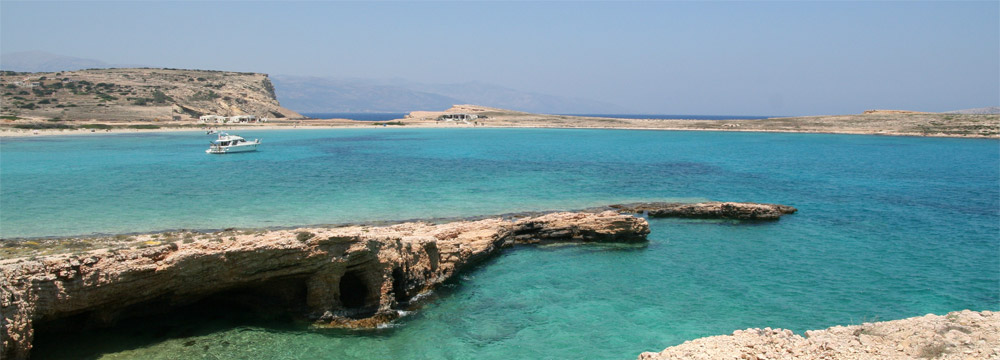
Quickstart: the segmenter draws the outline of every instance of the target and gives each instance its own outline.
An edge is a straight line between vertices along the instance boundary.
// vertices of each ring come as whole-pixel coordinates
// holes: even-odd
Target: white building
[[[227,118],[223,116],[213,115],[204,115],[199,118],[200,122],[205,123],[223,123],[227,122]]]
[[[438,120],[452,121],[461,120],[465,120],[465,121],[478,119],[480,117],[474,114],[458,113],[447,113],[438,117]]]
[[[232,123],[254,123],[258,122],[258,118],[256,116],[252,115],[239,115],[235,116],[229,117],[229,122]]]
[[[253,115],[239,115],[228,117],[216,115],[204,115],[199,117],[199,121],[202,123],[256,123],[267,122],[269,118],[259,118]]]

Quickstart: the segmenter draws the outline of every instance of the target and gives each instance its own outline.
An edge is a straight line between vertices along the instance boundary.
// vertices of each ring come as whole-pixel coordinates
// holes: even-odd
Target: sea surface
[[[756,119],[766,119],[779,116],[738,115],[682,115],[660,114],[559,114],[564,115],[588,117],[599,117],[625,119],[654,119],[701,120],[733,120]]]
[[[0,139],[0,238],[14,238],[236,227],[260,227],[493,214],[530,210],[574,209],[620,202],[660,200],[721,200],[767,202],[796,206],[800,211],[775,222],[652,219],[648,246],[588,245],[515,248],[458,277],[429,296],[424,306],[383,329],[366,331],[322,330],[292,320],[255,318],[224,310],[155,320],[125,321],[116,329],[69,336],[39,334],[33,358],[175,359],[180,358],[358,359],[573,358],[633,359],[642,351],[657,351],[684,341],[750,327],[780,327],[799,331],[961,310],[1000,310],[1000,144],[995,140],[808,134],[534,129],[375,129],[244,131],[240,135],[264,140],[258,153],[205,155],[209,137],[199,131]]]
[[[765,119],[777,116],[735,115],[681,115],[659,114],[558,114],[561,115],[629,119],[674,119],[697,120],[724,120],[747,119]],[[301,113],[305,116],[316,119],[348,119],[362,121],[386,121],[404,118],[409,113],[359,113],[342,112],[338,113]]]

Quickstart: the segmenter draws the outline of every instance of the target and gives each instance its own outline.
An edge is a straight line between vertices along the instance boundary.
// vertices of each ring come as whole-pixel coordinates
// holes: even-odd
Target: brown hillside
[[[48,73],[28,73],[0,72],[0,92],[2,96],[0,114],[6,117],[72,120],[160,121],[167,120],[193,120],[202,115],[253,115],[271,118],[301,118],[300,114],[280,106],[276,99],[273,86],[266,74],[195,70],[131,68],[127,69],[97,69]]]

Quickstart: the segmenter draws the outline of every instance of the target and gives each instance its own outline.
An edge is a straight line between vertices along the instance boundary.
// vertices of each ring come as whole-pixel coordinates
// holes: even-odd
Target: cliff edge
[[[95,69],[46,73],[22,73],[6,71],[0,72],[0,90],[3,102],[0,112],[8,122],[18,119],[96,120],[105,121],[149,121],[194,120],[203,115],[218,115],[222,116],[249,115],[274,119],[303,117],[296,112],[283,107],[278,102],[273,85],[266,74],[219,71],[145,68],[123,68],[119,69]]]

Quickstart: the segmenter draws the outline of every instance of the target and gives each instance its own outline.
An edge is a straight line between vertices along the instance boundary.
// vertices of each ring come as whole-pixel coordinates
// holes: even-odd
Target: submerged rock
[[[93,250],[80,253],[0,260],[0,309],[2,313],[2,359],[28,357],[35,327],[73,317],[95,326],[109,326],[119,318],[159,312],[215,296],[227,302],[243,301],[246,308],[279,307],[298,310],[328,326],[371,328],[398,318],[395,308],[454,276],[458,271],[496,253],[505,246],[524,243],[577,241],[582,242],[642,242],[650,231],[646,220],[608,210],[600,213],[555,213],[515,220],[498,218],[437,224],[410,222],[387,226],[355,226],[248,232],[227,231],[165,243],[146,241],[144,247]]]
[[[646,360],[690,359],[906,359],[929,358],[952,359],[996,359],[1000,357],[1000,313],[988,311],[977,312],[966,310],[942,316],[930,314],[920,317],[850,326],[837,326],[822,330],[806,331],[805,337],[795,334],[791,331],[771,328],[738,330],[731,335],[714,336],[688,341],[680,345],[667,348],[661,352],[644,352],[637,359]]]
[[[653,202],[651,203],[642,203],[611,205],[610,207],[622,213],[647,213],[650,218],[666,217],[712,219],[764,220],[778,220],[782,215],[795,213],[797,209],[790,206],[774,204],[727,202],[677,203]]]

